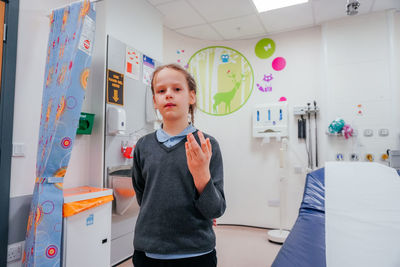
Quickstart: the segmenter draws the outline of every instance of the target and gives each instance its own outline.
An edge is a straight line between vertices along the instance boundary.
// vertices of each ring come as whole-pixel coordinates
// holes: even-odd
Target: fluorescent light
[[[259,13],[267,11],[281,8],[299,4],[306,3],[309,1],[307,0],[252,0],[254,3]]]

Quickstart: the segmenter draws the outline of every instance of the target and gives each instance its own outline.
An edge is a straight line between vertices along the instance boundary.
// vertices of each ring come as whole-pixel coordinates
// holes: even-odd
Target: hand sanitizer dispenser
[[[126,129],[126,113],[124,109],[119,107],[109,106],[108,108],[107,121],[108,135],[113,135],[124,134],[124,133]]]

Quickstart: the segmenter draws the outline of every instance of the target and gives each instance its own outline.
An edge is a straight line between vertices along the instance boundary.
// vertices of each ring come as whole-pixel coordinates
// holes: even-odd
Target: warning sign
[[[109,69],[107,71],[107,103],[112,104],[121,105],[122,107],[123,103],[123,96],[124,78],[124,74],[119,73]]]
[[[92,54],[93,46],[92,44],[94,40],[95,30],[95,21],[88,16],[85,16],[84,24],[82,29],[81,36],[79,42],[78,48],[90,56]]]
[[[85,49],[88,49],[89,51],[90,45],[90,41],[89,40],[85,40],[83,45]]]

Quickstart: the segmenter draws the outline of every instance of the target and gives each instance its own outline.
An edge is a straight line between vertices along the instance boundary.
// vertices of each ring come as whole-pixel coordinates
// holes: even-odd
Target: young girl
[[[135,267],[169,266],[174,267],[200,267],[217,266],[217,261],[215,247],[215,234],[213,230],[213,218],[218,218],[224,213],[226,206],[223,188],[223,169],[221,153],[217,141],[212,137],[199,131],[193,126],[194,112],[196,105],[196,84],[192,76],[177,64],[172,64],[159,67],[154,72],[151,84],[154,106],[161,114],[163,118],[162,128],[139,139],[135,147],[133,169],[133,184],[140,209],[139,215],[135,226],[133,263]],[[188,122],[189,112],[191,116],[191,123]]]

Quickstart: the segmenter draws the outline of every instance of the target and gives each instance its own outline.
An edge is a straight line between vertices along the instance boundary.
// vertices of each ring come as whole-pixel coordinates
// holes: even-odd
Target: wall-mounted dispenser
[[[255,106],[253,113],[253,137],[260,137],[268,139],[271,137],[276,137],[279,141],[281,137],[288,137],[288,107],[287,102],[278,102],[280,103],[275,103],[259,105]]]
[[[91,134],[93,125],[94,119],[95,114],[87,113],[83,113],[83,111],[80,115],[78,128],[77,130],[77,134],[84,134],[89,135]]]
[[[113,135],[124,134],[126,130],[126,113],[124,109],[119,107],[110,106],[108,107],[107,118],[107,125],[108,133],[109,135]]]

